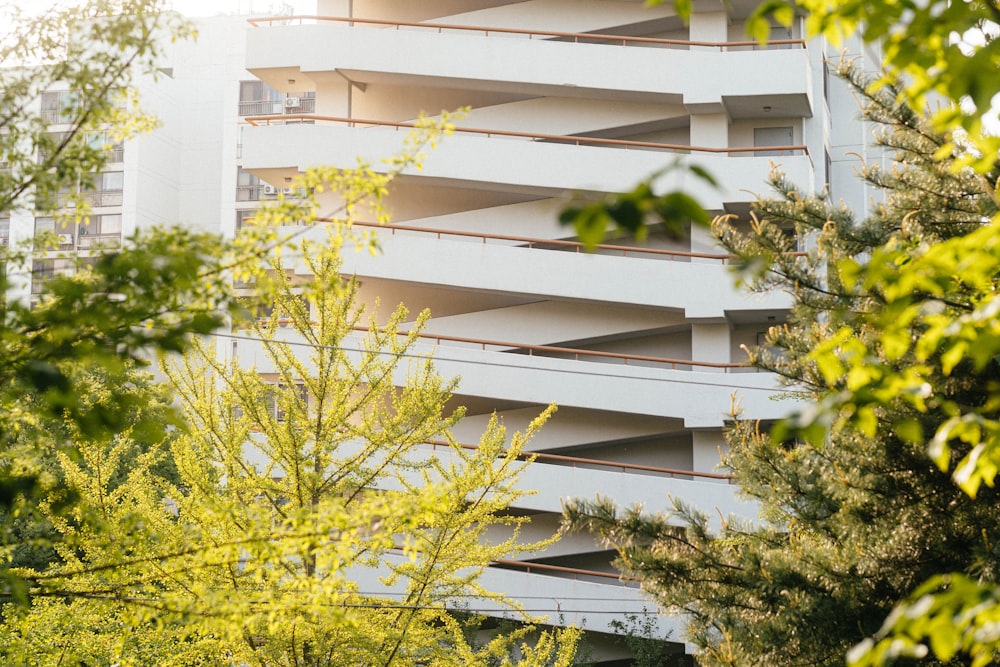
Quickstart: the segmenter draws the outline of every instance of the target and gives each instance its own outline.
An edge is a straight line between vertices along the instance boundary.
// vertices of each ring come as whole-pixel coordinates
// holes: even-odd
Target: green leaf
[[[910,418],[896,421],[893,425],[893,430],[900,439],[915,445],[919,445],[924,443],[924,433],[922,424],[918,420]]]
[[[679,191],[675,191],[661,197],[657,205],[657,212],[668,228],[676,229],[684,226],[690,221],[700,224],[706,224],[710,221],[710,217],[703,207],[691,196]]]
[[[691,164],[688,168],[691,173],[713,186],[717,187],[718,183],[709,171],[698,165]]]

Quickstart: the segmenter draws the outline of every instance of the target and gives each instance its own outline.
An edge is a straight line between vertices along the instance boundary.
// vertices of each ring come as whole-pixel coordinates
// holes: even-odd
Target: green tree
[[[158,55],[165,41],[191,35],[190,27],[176,13],[162,13],[160,0],[81,0],[75,3],[53,4],[45,11],[24,11],[10,3],[4,6],[4,30],[0,37],[0,61],[6,65],[0,72],[0,162],[0,212],[35,206],[46,210],[67,196],[78,196],[81,186],[86,187],[86,175],[98,171],[108,160],[104,136],[123,139],[154,126],[156,121],[141,112],[132,82],[138,76],[155,73]]]
[[[705,665],[837,665],[853,645],[878,629],[895,604],[930,576],[954,570],[983,580],[995,580],[1000,559],[993,547],[997,542],[1000,511],[993,488],[972,499],[937,470],[927,453],[921,433],[930,432],[947,419],[948,405],[980,406],[990,402],[998,370],[992,357],[975,373],[928,368],[920,383],[910,383],[918,352],[873,322],[896,321],[904,338],[916,332],[898,310],[889,309],[883,280],[857,278],[890,247],[896,247],[894,270],[919,261],[934,249],[973,234],[998,211],[987,181],[970,170],[954,170],[934,157],[945,142],[889,88],[873,89],[858,71],[847,73],[859,94],[869,94],[866,117],[883,125],[879,141],[897,155],[893,168],[865,167],[864,178],[887,193],[886,201],[867,220],[856,220],[850,211],[822,196],[808,196],[776,174],[773,184],[781,197],[759,201],[753,225],[741,228],[720,220],[715,228],[759,289],[786,289],[795,299],[788,323],[771,329],[766,344],[752,352],[752,364],[783,376],[813,408],[769,434],[753,423],[737,421],[729,436],[731,449],[725,460],[743,489],[761,508],[760,523],[726,522],[718,535],[710,531],[708,517],[677,502],[674,525],[666,516],[643,516],[636,508],[621,512],[608,500],[569,503],[566,515],[572,527],[595,529],[619,549],[622,569],[639,578],[663,606],[690,614],[690,635]],[[947,300],[920,299],[939,315],[965,313],[965,295],[960,290],[947,292]],[[793,242],[783,230],[790,227],[817,242],[807,258],[792,255]],[[830,410],[834,403],[859,393],[869,403],[854,410]],[[950,454],[959,458],[970,450],[966,444]],[[900,397],[887,402],[886,392],[897,389]]]
[[[102,644],[81,638],[114,634],[104,627],[76,628],[72,643],[43,631],[44,645],[32,633],[38,622],[65,628],[51,602],[25,613],[13,609],[8,638],[11,655],[47,655],[47,659],[141,660],[153,651],[191,665],[193,646],[229,660],[264,665],[408,664],[461,665],[569,665],[573,659],[575,632],[534,634],[530,625],[497,635],[481,645],[469,640],[478,618],[455,613],[455,606],[508,602],[477,584],[477,576],[491,561],[544,546],[517,539],[524,520],[505,511],[524,492],[515,487],[524,443],[548,415],[544,414],[523,433],[508,435],[498,422],[492,423],[475,450],[464,449],[451,438],[450,429],[463,413],[444,409],[454,384],[438,376],[430,361],[412,350],[426,312],[408,334],[398,332],[407,312],[399,307],[383,326],[355,339],[354,329],[375,316],[355,305],[356,282],[341,280],[336,238],[322,243],[301,240],[281,253],[299,260],[287,266],[275,256],[259,272],[270,312],[236,334],[240,345],[258,347],[258,368],[245,368],[217,354],[213,339],[197,343],[186,356],[166,363],[165,372],[180,402],[188,428],[169,437],[169,456],[176,466],[175,483],[155,471],[165,452],[153,448],[136,458],[127,431],[112,440],[76,438],[81,458],[60,457],[61,474],[81,498],[73,518],[51,517],[60,531],[60,564],[38,573],[21,572],[38,586],[33,595],[81,598],[62,606],[64,615],[95,614],[142,626],[142,633]],[[485,539],[487,529],[505,526],[509,536],[493,543]],[[394,593],[377,594],[376,572]]]
[[[28,567],[2,566],[3,599],[23,602],[1,607],[0,651],[6,664],[148,664],[168,659],[178,664],[340,664],[570,664],[575,633],[535,633],[529,625],[476,643],[472,616],[447,610],[450,599],[506,602],[476,584],[476,574],[494,558],[538,546],[518,542],[519,519],[507,516],[524,435],[508,436],[494,423],[474,453],[456,446],[447,431],[458,415],[443,413],[450,385],[421,362],[401,389],[394,385],[396,365],[414,338],[372,331],[368,350],[356,361],[340,346],[356,313],[350,303],[354,287],[340,284],[336,254],[345,240],[373,248],[370,236],[336,233],[329,248],[301,245],[321,279],[312,287],[286,283],[279,258],[298,234],[278,231],[286,220],[316,221],[316,193],[333,188],[341,195],[339,221],[348,227],[357,206],[371,206],[380,220],[387,181],[405,167],[419,164],[421,146],[436,141],[448,116],[411,137],[383,177],[362,165],[355,170],[312,169],[298,184],[309,194],[302,203],[283,202],[261,215],[261,224],[234,244],[177,230],[157,231],[130,239],[126,246],[79,260],[74,275],[50,279],[36,304],[5,301],[0,336],[2,423],[0,490],[7,553],[24,547],[25,534],[57,531],[58,540],[37,540],[52,550]],[[0,42],[2,60],[26,65],[0,73],[0,210],[75,208],[74,218],[85,217],[90,177],[106,163],[105,137],[117,141],[156,124],[139,112],[130,83],[137,73],[153,73],[160,41],[188,30],[150,0],[90,0],[64,11],[14,18]],[[192,346],[190,335],[212,333],[237,311],[231,283],[253,279],[262,298],[279,301],[317,353],[308,363],[276,341],[275,323],[254,325],[253,333],[292,382],[270,386],[254,372],[221,366],[203,342],[167,374],[182,392],[183,416],[162,400],[160,389],[137,370],[152,353],[183,353]],[[402,599],[359,591],[348,573],[380,567],[402,592]],[[31,250],[14,248],[2,257],[7,269],[30,271]],[[421,440],[437,436],[446,440],[445,452],[430,457],[416,451]],[[492,544],[480,541],[488,527],[506,525],[511,537]],[[261,457],[261,470],[248,465],[244,454],[252,441]],[[310,302],[318,322],[295,310]],[[394,564],[385,554],[395,549],[402,558]]]
[[[81,263],[79,275],[52,281],[37,308],[6,298],[0,306],[0,443],[0,506],[14,515],[31,510],[39,495],[52,488],[54,479],[39,468],[40,453],[67,446],[68,442],[54,435],[65,418],[87,434],[112,434],[128,422],[136,404],[123,380],[125,367],[153,350],[174,350],[182,347],[188,334],[208,332],[224,320],[228,306],[221,276],[205,270],[216,262],[222,245],[215,239],[183,232],[155,232],[134,240],[129,248]],[[176,15],[160,14],[154,1],[90,0],[72,8],[56,9],[39,15],[21,15],[15,7],[5,7],[5,31],[0,37],[0,60],[7,65],[0,72],[0,210],[43,209],[74,200],[79,215],[86,215],[87,175],[100,170],[109,157],[102,142],[94,139],[108,133],[121,139],[150,126],[129,89],[133,77],[153,69],[161,37],[181,36],[187,31]],[[0,291],[6,293],[11,285],[10,276],[30,272],[32,254],[25,248],[2,249]],[[109,378],[109,387],[122,387],[101,404],[84,404],[85,387],[78,384],[86,370],[98,370]],[[145,429],[163,429],[163,419],[146,422]],[[19,594],[21,588],[12,580],[6,594]],[[0,568],[0,578],[6,578],[6,568]],[[61,132],[50,132],[56,122]]]
[[[880,45],[883,73],[878,85],[894,85],[898,95],[915,109],[936,108],[941,98],[952,103],[931,114],[932,127],[946,138],[935,157],[953,159],[956,167],[972,166],[979,172],[993,171],[1000,146],[1000,139],[991,128],[1000,118],[992,100],[1000,90],[1000,43],[995,39],[1000,18],[1000,8],[994,0],[903,2],[883,2],[875,0],[766,0],[758,6],[748,22],[748,32],[763,41],[767,37],[771,19],[790,26],[796,13],[805,13],[807,35],[823,35],[836,45],[856,34],[865,42]],[[962,150],[969,145],[975,150]]]
[[[953,472],[954,483],[974,498],[984,483],[991,489],[1000,466],[997,408],[1000,403],[992,368],[997,350],[995,293],[1000,272],[1000,256],[995,248],[1000,219],[995,210],[1000,138],[992,129],[999,119],[994,100],[1000,89],[1000,43],[997,38],[1000,9],[993,1],[858,2],[815,0],[764,0],[748,19],[748,31],[764,41],[773,20],[790,26],[797,14],[805,13],[807,38],[822,34],[836,43],[853,34],[882,48],[884,73],[868,90],[889,86],[896,98],[916,109],[935,108],[927,132],[936,134],[930,161],[943,168],[981,181],[963,198],[942,201],[939,193],[917,189],[914,200],[927,193],[936,203],[978,213],[961,232],[915,236],[907,232],[910,215],[919,211],[948,221],[955,212],[948,208],[934,210],[924,201],[898,211],[898,233],[882,237],[883,245],[860,244],[861,259],[844,254],[830,264],[832,285],[845,294],[877,295],[878,311],[842,312],[831,321],[848,320],[840,330],[827,329],[810,359],[825,376],[828,391],[812,392],[817,407],[787,423],[780,433],[798,433],[816,443],[852,427],[864,438],[883,432],[882,413],[906,407],[888,425],[895,437],[913,446],[922,445],[939,470]],[[991,569],[958,561],[953,568],[945,563],[892,612],[876,635],[850,653],[853,665],[886,664],[900,657],[932,656],[945,662],[961,654],[978,666],[996,660],[1000,592]],[[610,226],[638,236],[655,217],[658,195],[641,184],[634,192],[564,213],[563,221],[586,233],[588,222],[603,216],[602,225],[588,237],[594,243]],[[623,202],[643,219],[622,224],[614,212]],[[951,394],[962,383],[976,386],[973,403]],[[689,16],[693,4],[686,0],[674,0],[679,16]],[[775,257],[766,255],[747,262],[768,267]]]
[[[747,19],[747,34],[764,44],[775,22],[791,28],[797,16],[804,15],[806,38],[823,36],[836,46],[855,36],[882,49],[881,76],[871,86],[891,86],[900,99],[915,109],[937,109],[931,116],[931,128],[944,138],[934,156],[957,169],[970,166],[979,173],[994,173],[1000,140],[995,128],[1000,122],[1000,106],[993,106],[994,97],[1000,92],[1000,8],[994,0],[929,0],[922,2],[884,2],[880,0],[761,0]],[[681,191],[659,193],[651,186],[661,174],[654,174],[629,192],[593,201],[582,200],[566,208],[560,216],[561,223],[573,226],[580,239],[591,246],[601,242],[610,229],[643,240],[650,225],[660,225],[668,234],[683,235],[688,224],[707,224],[710,217],[697,202]],[[677,161],[665,170],[683,169],[714,184],[713,176],[700,169]],[[677,14],[686,21],[694,10],[691,0],[671,0]],[[646,5],[661,5],[669,0],[647,0]]]

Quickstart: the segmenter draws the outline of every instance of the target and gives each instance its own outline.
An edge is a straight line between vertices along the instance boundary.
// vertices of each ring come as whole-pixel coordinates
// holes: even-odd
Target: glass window
[[[106,192],[111,191],[121,191],[123,188],[124,176],[124,172],[105,172],[100,174],[99,189]]]
[[[236,201],[259,201],[262,188],[259,178],[253,174],[238,167]]]
[[[240,230],[248,224],[247,221],[255,216],[257,211],[256,209],[238,209],[236,212],[236,231]]]
[[[240,81],[239,114],[242,116],[265,115],[281,113],[284,95],[260,80]]]
[[[279,383],[275,385],[273,390],[267,392],[264,397],[264,403],[265,409],[275,420],[281,422],[286,420],[286,413],[279,404],[278,394],[287,392],[290,388],[288,385]],[[308,405],[308,391],[305,385],[296,383],[292,389],[295,401]]]
[[[43,119],[47,122],[52,123],[67,122],[76,103],[76,95],[68,91],[47,91],[42,93],[41,102]]]
[[[32,270],[31,293],[36,294],[41,293],[46,280],[56,275],[67,275],[71,273],[74,267],[74,262],[70,259],[37,259],[33,261]]]
[[[97,215],[100,227],[100,234],[104,235],[111,234],[121,234],[122,230],[122,215],[118,214],[111,214],[98,216]]]
[[[55,233],[55,221],[53,217],[37,217],[35,220],[35,233],[36,235],[44,233]]]

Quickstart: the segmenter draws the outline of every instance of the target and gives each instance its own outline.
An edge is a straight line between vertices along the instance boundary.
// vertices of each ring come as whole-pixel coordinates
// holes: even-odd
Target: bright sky
[[[316,10],[316,0],[167,0],[167,4],[172,6],[174,10],[189,16],[211,16],[221,14],[246,14],[250,13],[267,14],[314,14]]]
[[[264,14],[314,14],[316,10],[316,0],[165,0],[165,4],[179,12],[189,16],[211,16],[221,14],[247,14],[251,13]],[[23,11],[32,14],[55,5],[72,5],[76,0],[0,0],[0,18],[10,8],[17,6]]]

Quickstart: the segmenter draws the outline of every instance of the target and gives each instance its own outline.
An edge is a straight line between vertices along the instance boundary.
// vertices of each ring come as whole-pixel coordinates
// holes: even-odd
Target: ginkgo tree
[[[408,356],[415,337],[373,330],[352,357],[352,327],[363,316],[352,304],[354,287],[339,278],[337,256],[344,241],[374,249],[371,238],[343,231],[360,206],[382,221],[381,200],[393,175],[420,163],[421,149],[443,134],[447,115],[412,136],[385,169],[312,169],[299,184],[307,198],[281,202],[235,243],[174,229],[151,231],[77,261],[74,274],[49,279],[33,304],[4,300],[1,337],[0,510],[4,515],[0,569],[0,662],[7,664],[482,664],[565,665],[572,661],[576,633],[538,633],[527,623],[508,633],[480,628],[479,607],[502,609],[527,622],[514,605],[478,586],[476,575],[494,559],[546,544],[522,544],[507,507],[522,493],[514,487],[526,434],[509,436],[494,423],[475,450],[457,446],[448,433],[460,414],[443,409],[453,383],[438,377],[427,359],[414,360],[409,377],[397,368]],[[123,138],[156,124],[138,112],[129,84],[134,73],[154,70],[161,37],[182,36],[188,29],[152,0],[92,0],[12,21],[0,40],[2,59],[33,66],[0,72],[0,209],[45,209],[76,201],[75,215],[86,216],[86,182],[108,160],[103,146],[88,139],[95,131]],[[254,299],[279,305],[307,345],[278,351],[288,330],[251,317],[249,327],[231,332],[247,299],[233,291],[234,282],[255,284]],[[214,355],[213,337],[195,345],[191,333],[251,337],[276,368],[270,377]],[[335,190],[335,233],[324,243],[304,244],[282,224],[316,222],[318,195]],[[141,368],[155,351],[179,354],[163,369],[175,393],[171,396]],[[285,281],[280,256],[298,252],[313,271],[305,284]],[[13,248],[2,255],[7,269],[31,271],[32,248]],[[56,83],[65,92],[50,109],[37,100]],[[491,545],[481,537],[504,525],[509,537]],[[45,550],[42,558],[23,559],[22,546]],[[70,132],[50,134],[54,119]]]
[[[478,585],[477,577],[491,561],[546,546],[520,540],[519,528],[525,520],[506,511],[525,492],[516,486],[524,443],[549,415],[545,412],[522,433],[510,434],[494,419],[474,449],[453,440],[450,430],[463,413],[445,409],[455,383],[436,374],[431,360],[414,349],[426,312],[404,333],[405,308],[397,308],[382,327],[355,300],[357,282],[340,278],[339,237],[333,241],[295,240],[259,270],[269,311],[234,333],[197,342],[187,355],[166,360],[164,369],[188,427],[139,457],[128,456],[130,433],[99,442],[78,438],[79,458],[60,457],[65,482],[81,496],[73,517],[52,516],[62,538],[56,545],[62,561],[41,573],[21,573],[36,585],[35,598],[72,599],[68,602],[38,601],[30,611],[11,610],[4,642],[13,656],[44,654],[48,645],[62,659],[142,662],[144,654],[171,655],[176,664],[200,664],[198,655],[260,665],[381,665],[572,664],[575,632],[535,633],[530,625],[491,637],[477,632],[481,617],[469,613],[485,604],[517,614],[517,606]],[[78,614],[83,618],[114,618],[117,624],[82,624],[56,642],[50,632]],[[253,367],[232,357],[232,341],[257,359]],[[508,536],[491,544],[487,530],[505,525]],[[173,476],[156,472],[164,457],[176,467]],[[259,286],[247,306],[263,296]],[[38,623],[46,623],[47,631],[34,634]]]

